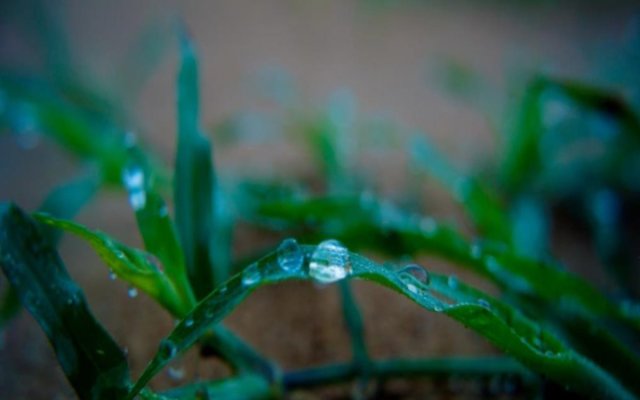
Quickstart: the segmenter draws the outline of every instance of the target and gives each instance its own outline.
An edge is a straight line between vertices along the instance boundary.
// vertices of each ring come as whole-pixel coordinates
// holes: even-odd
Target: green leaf
[[[96,194],[100,185],[99,177],[89,171],[83,175],[57,187],[48,195],[40,206],[38,211],[52,215],[58,218],[69,219],[73,218]],[[42,230],[46,230],[52,243],[57,243],[61,236],[61,232],[48,226],[43,226]]]
[[[258,375],[245,374],[240,376],[212,382],[201,382],[178,388],[162,393],[166,398],[183,400],[214,399],[237,400],[256,399],[272,399],[274,395],[273,391],[268,382]]]
[[[129,247],[111,238],[107,235],[98,231],[93,231],[79,224],[66,220],[55,218],[49,215],[40,213],[35,215],[38,221],[66,231],[86,240],[89,244],[116,275],[120,278],[143,291],[153,298],[175,316],[183,316],[190,310],[193,303],[186,300],[181,295],[173,283],[157,264],[152,255],[146,252]]]
[[[351,278],[365,279],[387,287],[405,296],[427,310],[447,315],[483,336],[497,347],[526,366],[573,390],[590,396],[623,399],[635,398],[623,386],[606,372],[564,344],[552,334],[524,316],[510,306],[465,285],[454,278],[431,274],[431,282],[427,287],[416,280],[409,280],[396,272],[350,252]],[[279,268],[276,253],[271,253],[228,281],[226,285],[218,288],[203,300],[188,317],[176,326],[169,336],[161,342],[158,352],[135,385],[128,398],[133,398],[149,381],[157,373],[174,358],[193,345],[208,328],[220,321],[234,309],[252,292],[259,287],[288,280],[311,280],[305,269],[289,271]],[[315,246],[303,246],[307,261],[314,250]]]
[[[25,214],[14,205],[2,204],[0,208],[0,252],[2,269],[24,305],[40,325],[54,348],[59,362],[65,374],[81,399],[119,399],[127,392],[129,384],[129,372],[124,353],[92,315],[81,290],[70,278],[54,247],[43,234],[38,223]]]
[[[315,240],[323,236],[332,236],[355,249],[369,249],[396,256],[430,253],[456,263],[489,279],[506,291],[527,298],[533,297],[548,307],[560,308],[570,311],[576,307],[590,315],[613,318],[640,329],[640,319],[625,311],[623,305],[611,301],[587,281],[553,264],[520,256],[504,246],[489,242],[471,243],[456,230],[438,223],[432,218],[405,214],[389,203],[379,202],[374,198],[336,197],[299,199],[265,202],[256,212],[264,218],[289,224],[289,228],[310,225],[315,229],[307,237]]]
[[[187,35],[181,37],[181,63],[177,85],[178,109],[178,136],[177,153],[175,165],[174,194],[177,227],[185,257],[189,279],[197,298],[200,299],[207,295],[217,284],[225,280],[228,273],[223,266],[213,266],[211,252],[212,244],[217,239],[214,235],[216,221],[214,217],[215,179],[210,142],[201,133],[199,123],[199,102],[197,61],[195,51]]]
[[[135,210],[136,219],[146,250],[155,256],[162,266],[162,270],[168,279],[174,286],[181,303],[185,305],[181,310],[186,311],[196,304],[195,298],[187,277],[184,258],[174,225],[169,215],[167,206],[162,198],[151,189],[133,188],[129,196],[144,196],[144,205]],[[176,315],[180,318],[184,315]]]
[[[484,185],[480,180],[462,174],[454,169],[442,155],[427,140],[425,136],[413,138],[410,148],[410,152],[415,166],[435,176],[453,195],[454,199],[462,205],[481,235],[489,239],[501,241],[510,244],[512,237],[512,228],[504,210],[505,208],[497,194]]]

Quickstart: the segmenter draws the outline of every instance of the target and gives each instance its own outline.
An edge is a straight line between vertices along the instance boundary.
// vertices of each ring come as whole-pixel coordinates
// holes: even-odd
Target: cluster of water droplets
[[[350,257],[347,248],[338,241],[333,239],[329,239],[320,243],[313,252],[309,261],[309,275],[318,282],[324,284],[329,284],[344,279],[350,274],[351,270]]]
[[[129,194],[129,202],[134,211],[137,211],[145,207],[146,202],[145,181],[144,172],[142,168],[136,165],[132,165],[124,169],[122,177],[123,183]]]

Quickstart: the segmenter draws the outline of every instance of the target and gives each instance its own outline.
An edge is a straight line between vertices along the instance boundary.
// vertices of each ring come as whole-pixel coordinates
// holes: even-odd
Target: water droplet
[[[483,299],[478,299],[477,302],[478,305],[482,306],[482,307],[487,309],[491,309],[491,305],[490,304],[487,300]]]
[[[401,281],[406,285],[408,290],[415,294],[419,294],[424,286],[428,285],[430,281],[430,278],[427,270],[420,266],[416,264],[409,264],[398,271],[398,274]]]
[[[169,339],[163,339],[160,344],[158,352],[158,356],[163,359],[167,359],[171,358],[175,356],[177,352],[177,348],[175,344]]]
[[[137,190],[135,191],[130,191],[129,194],[129,202],[133,210],[136,211],[140,210],[145,207],[146,201],[146,192],[143,190]]]
[[[428,235],[432,235],[436,232],[437,228],[437,224],[435,220],[430,217],[426,217],[420,220],[420,228],[424,234]]]
[[[129,201],[132,208],[137,211],[143,208],[146,203],[145,180],[143,169],[136,165],[125,168],[122,175],[123,182],[129,194]]]
[[[129,286],[127,293],[129,298],[134,298],[138,296],[138,289],[132,286],[130,288]]]
[[[137,166],[130,166],[124,169],[122,179],[125,187],[130,190],[143,188],[144,184],[144,173],[143,169]]]
[[[454,275],[450,275],[447,280],[447,286],[448,284],[449,288],[454,289],[454,290],[458,288],[458,278]]]
[[[117,274],[115,272],[111,271],[110,271],[108,276],[110,280],[115,281],[117,278]]]
[[[284,271],[291,272],[299,270],[302,266],[304,259],[304,255],[300,247],[295,239],[290,238],[284,240],[277,249],[277,254],[278,264]]]
[[[501,268],[501,267],[498,261],[495,257],[491,256],[488,256],[486,260],[486,264],[487,268],[489,271],[494,273],[498,272]]]
[[[482,256],[482,249],[480,245],[476,243],[475,243],[471,245],[470,252],[471,257],[476,260],[481,258]]]
[[[136,145],[138,141],[137,136],[134,132],[129,130],[125,133],[124,140],[124,144],[126,148],[132,148]]]
[[[321,242],[316,248],[312,254],[309,264],[309,275],[318,282],[325,284],[334,282],[345,278],[350,272],[350,263],[348,250],[341,243],[332,239]]]
[[[261,272],[259,269],[257,264],[252,264],[243,271],[242,278],[242,284],[248,287],[252,286],[259,282],[261,278]]]
[[[167,370],[167,374],[169,378],[175,381],[179,381],[185,378],[185,372],[184,368],[178,367],[174,367],[170,366]]]
[[[168,209],[166,205],[167,204],[163,204],[159,209],[158,211],[158,215],[161,217],[165,217],[168,216]]]
[[[189,318],[185,320],[185,327],[189,327],[193,326],[194,322],[193,319]]]

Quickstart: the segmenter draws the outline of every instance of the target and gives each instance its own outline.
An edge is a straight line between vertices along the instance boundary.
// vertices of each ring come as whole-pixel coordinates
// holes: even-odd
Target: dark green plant
[[[160,399],[269,398],[286,396],[292,390],[349,381],[356,382],[355,396],[366,397],[368,384],[403,377],[510,377],[523,384],[526,397],[544,396],[548,387],[586,397],[632,399],[640,395],[636,374],[640,369],[637,342],[640,320],[637,303],[608,295],[580,277],[563,269],[550,255],[547,232],[522,233],[522,227],[534,226],[567,199],[589,199],[593,187],[565,186],[562,174],[547,176],[539,142],[544,139],[543,93],[560,93],[584,112],[605,112],[617,121],[623,134],[606,150],[615,153],[575,168],[598,177],[597,183],[632,203],[636,198],[635,186],[624,175],[638,150],[639,121],[623,99],[589,85],[546,77],[535,78],[522,97],[518,117],[494,181],[460,173],[426,141],[419,137],[409,146],[414,168],[436,176],[466,211],[480,238],[472,242],[454,227],[400,208],[371,194],[354,194],[357,185],[336,139],[343,133],[335,120],[325,115],[310,119],[310,144],[325,172],[327,192],[316,196],[302,195],[291,186],[258,182],[235,185],[232,197],[216,177],[210,144],[200,125],[196,53],[187,35],[180,33],[181,65],[177,81],[178,145],[171,191],[166,172],[144,146],[131,143],[112,108],[97,119],[94,111],[69,100],[61,81],[3,74],[0,85],[13,104],[27,104],[40,130],[97,167],[84,177],[53,192],[38,211],[30,215],[9,202],[0,207],[0,264],[10,284],[0,319],[4,325],[18,308],[16,298],[35,317],[51,343],[64,373],[81,399]],[[353,354],[349,362],[285,372],[222,325],[223,320],[257,288],[290,280],[304,280],[338,284]],[[132,381],[125,354],[91,314],[81,289],[70,279],[55,247],[61,231],[81,237],[93,248],[114,274],[151,297],[180,322],[159,344],[157,352],[141,376]],[[441,313],[470,328],[504,352],[504,358],[372,359],[365,344],[363,322],[349,284],[354,279],[366,280],[400,294],[429,312]],[[102,184],[125,187],[146,249],[137,249],[70,220]],[[230,377],[212,381],[200,381],[155,394],[147,385],[164,366],[194,345],[222,359],[233,370]],[[356,253],[365,249],[393,259],[408,255],[432,254],[466,268],[497,285],[501,292],[500,299],[490,296],[451,276],[436,275],[416,265],[397,267],[391,263],[380,264]],[[286,232],[311,245],[301,245],[291,239],[247,262],[231,260],[231,233],[235,217],[278,232]],[[171,217],[163,196],[174,194],[175,222]],[[1,125],[12,125],[11,113],[4,113]],[[233,200],[236,214],[220,205]]]

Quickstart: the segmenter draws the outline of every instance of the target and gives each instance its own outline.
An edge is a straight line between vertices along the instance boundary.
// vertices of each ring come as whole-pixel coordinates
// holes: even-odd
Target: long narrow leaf
[[[175,165],[174,194],[177,226],[185,256],[189,279],[196,295],[199,299],[205,296],[214,288],[216,283],[226,279],[226,272],[214,268],[210,251],[214,240],[214,200],[215,180],[210,142],[200,133],[199,115],[198,71],[195,50],[185,34],[181,39],[181,65],[178,77],[177,89],[178,99],[178,141]]]
[[[0,259],[2,268],[18,295],[22,303],[26,307],[43,329],[54,349],[60,364],[67,377],[81,399],[116,399],[121,397],[127,392],[129,383],[129,372],[124,353],[92,315],[81,290],[70,278],[54,247],[43,234],[38,223],[25,214],[14,205],[2,204],[0,208]]]
[[[408,280],[397,273],[351,252],[349,263],[352,278],[361,278],[378,283],[405,296],[427,310],[447,315],[483,336],[496,346],[528,367],[575,391],[592,396],[621,399],[634,399],[633,395],[606,372],[562,343],[550,333],[506,304],[481,293],[449,277],[433,275],[429,286],[422,285],[417,280]],[[162,341],[158,352],[135,385],[128,398],[133,398],[149,381],[158,372],[174,358],[194,344],[208,327],[219,322],[244,300],[252,291],[263,285],[274,284],[287,280],[310,280],[305,268],[293,271],[280,268],[276,254],[272,253],[249,267],[241,274],[234,277],[224,286],[217,289],[201,302],[185,320],[176,326],[170,335]],[[307,259],[312,256],[315,246],[302,246]]]

